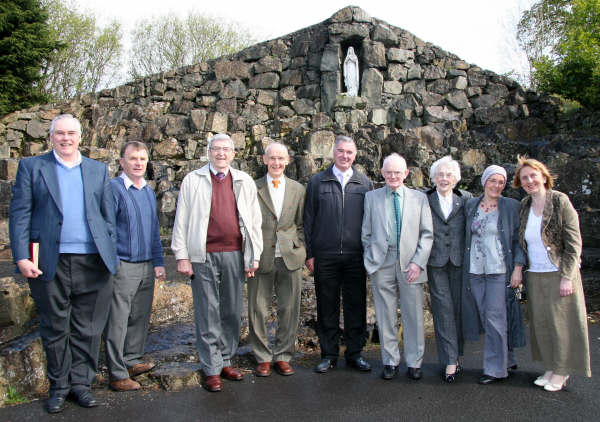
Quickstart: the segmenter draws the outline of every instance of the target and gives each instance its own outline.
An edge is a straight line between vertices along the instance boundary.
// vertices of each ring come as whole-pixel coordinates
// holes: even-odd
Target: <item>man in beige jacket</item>
[[[289,363],[294,353],[299,316],[302,278],[302,268],[307,255],[304,244],[303,217],[305,190],[302,185],[284,175],[284,171],[289,161],[288,149],[280,143],[271,143],[266,147],[263,161],[267,166],[268,174],[256,181],[258,200],[262,214],[262,233],[265,247],[260,260],[259,268],[255,277],[248,280],[249,342],[258,363],[255,374],[264,377],[270,375],[271,361],[279,374],[286,376],[294,374],[294,370]],[[274,289],[277,299],[277,307],[278,325],[275,344],[270,346],[266,326]]]
[[[211,392],[221,391],[221,377],[233,380],[242,380],[243,374],[231,366],[231,360],[236,353],[239,340],[242,302],[242,284],[245,278],[254,276],[262,250],[261,214],[257,199],[255,184],[250,176],[229,166],[235,155],[233,140],[226,134],[217,134],[208,141],[209,164],[188,174],[182,182],[179,194],[171,245],[177,261],[177,271],[190,277],[194,302],[197,347],[199,360],[205,375],[204,387]]]

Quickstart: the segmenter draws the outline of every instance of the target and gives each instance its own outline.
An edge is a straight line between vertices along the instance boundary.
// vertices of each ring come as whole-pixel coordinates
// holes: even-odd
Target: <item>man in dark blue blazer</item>
[[[66,396],[71,392],[82,407],[93,407],[100,404],[89,389],[96,374],[101,334],[107,319],[112,291],[110,273],[116,272],[118,262],[116,254],[115,218],[112,192],[106,165],[81,156],[78,148],[81,137],[81,124],[72,115],[64,114],[56,117],[50,124],[50,137],[54,150],[41,156],[22,159],[19,165],[11,203],[9,228],[13,259],[22,275],[26,277],[40,316],[40,332],[47,357],[47,374],[50,381],[49,413],[63,411]],[[39,243],[39,258],[37,266],[30,259],[30,243]]]

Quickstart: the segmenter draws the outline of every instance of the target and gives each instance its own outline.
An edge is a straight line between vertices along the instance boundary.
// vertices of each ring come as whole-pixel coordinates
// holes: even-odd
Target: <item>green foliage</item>
[[[196,12],[190,12],[184,19],[172,14],[138,22],[136,27],[132,32],[132,46],[130,52],[129,73],[131,77],[136,78],[204,61],[241,50],[255,42],[252,36],[242,28],[237,28],[233,23],[229,23],[206,16]]]
[[[40,80],[40,70],[45,60],[56,50],[60,48],[60,43],[51,37],[50,32],[46,24],[47,14],[38,0],[1,0],[0,5],[0,115],[31,106],[40,102],[45,102],[47,98],[41,89]]]
[[[116,21],[111,22],[108,26],[102,28],[97,25],[95,15],[81,12],[72,4],[64,0],[45,0],[49,13],[49,25],[53,37],[66,47],[51,56],[44,71],[44,92],[54,99],[67,99],[88,92],[95,92],[109,85],[115,86],[120,80],[119,76],[123,46],[121,42],[123,36],[120,24]]]
[[[4,403],[6,405],[15,405],[27,403],[29,402],[29,400],[19,394],[13,387],[9,386],[7,392],[7,396]]]
[[[538,48],[529,50],[528,55],[534,68],[533,80],[537,88],[550,93],[554,93],[568,99],[574,100],[591,109],[600,109],[600,0],[541,0],[523,18],[520,23],[520,28],[534,24],[541,25],[528,33],[537,35],[529,38],[531,46],[537,42]],[[544,35],[544,29],[548,29],[548,34]],[[539,14],[531,14],[536,9]],[[540,40],[544,39],[546,44]]]

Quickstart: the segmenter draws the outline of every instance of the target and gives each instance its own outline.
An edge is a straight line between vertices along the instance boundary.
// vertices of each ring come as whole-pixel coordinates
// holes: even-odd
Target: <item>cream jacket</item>
[[[171,247],[177,260],[188,259],[192,262],[201,263],[206,262],[206,242],[212,196],[212,185],[209,164],[186,175],[181,184],[173,230]],[[230,167],[230,171],[233,179],[233,187],[239,218],[239,224],[243,242],[242,246],[245,268],[253,268],[253,261],[259,261],[263,248],[262,233],[261,229],[262,221],[261,211],[257,199],[257,193],[254,181],[248,174]]]

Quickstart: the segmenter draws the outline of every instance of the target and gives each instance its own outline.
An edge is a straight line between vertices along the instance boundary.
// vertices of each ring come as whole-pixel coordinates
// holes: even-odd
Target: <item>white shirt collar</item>
[[[447,196],[443,196],[440,192],[436,190],[440,203],[452,204],[453,199],[453,195],[452,193],[446,197]]]
[[[133,180],[132,182],[125,172],[121,172],[120,176],[124,181],[125,188],[128,190],[131,186],[134,186]],[[140,188],[140,190],[145,187],[147,183],[145,179],[146,178],[142,178],[142,184]]]
[[[334,163],[333,168],[333,172],[335,176],[339,178],[341,176],[345,179],[343,180],[348,180],[353,174],[353,170],[351,166],[347,171],[342,171],[338,168],[337,168]]]
[[[72,162],[67,162],[59,156],[59,154],[54,150],[53,149],[54,156],[58,163],[68,168],[72,168],[76,166],[81,164],[82,158],[80,151],[77,151],[77,158]]]
[[[212,174],[216,175],[215,176],[219,173],[212,165],[213,164],[209,162],[209,168]],[[224,173],[226,177],[227,176],[229,172],[229,166],[225,171],[221,172]]]

